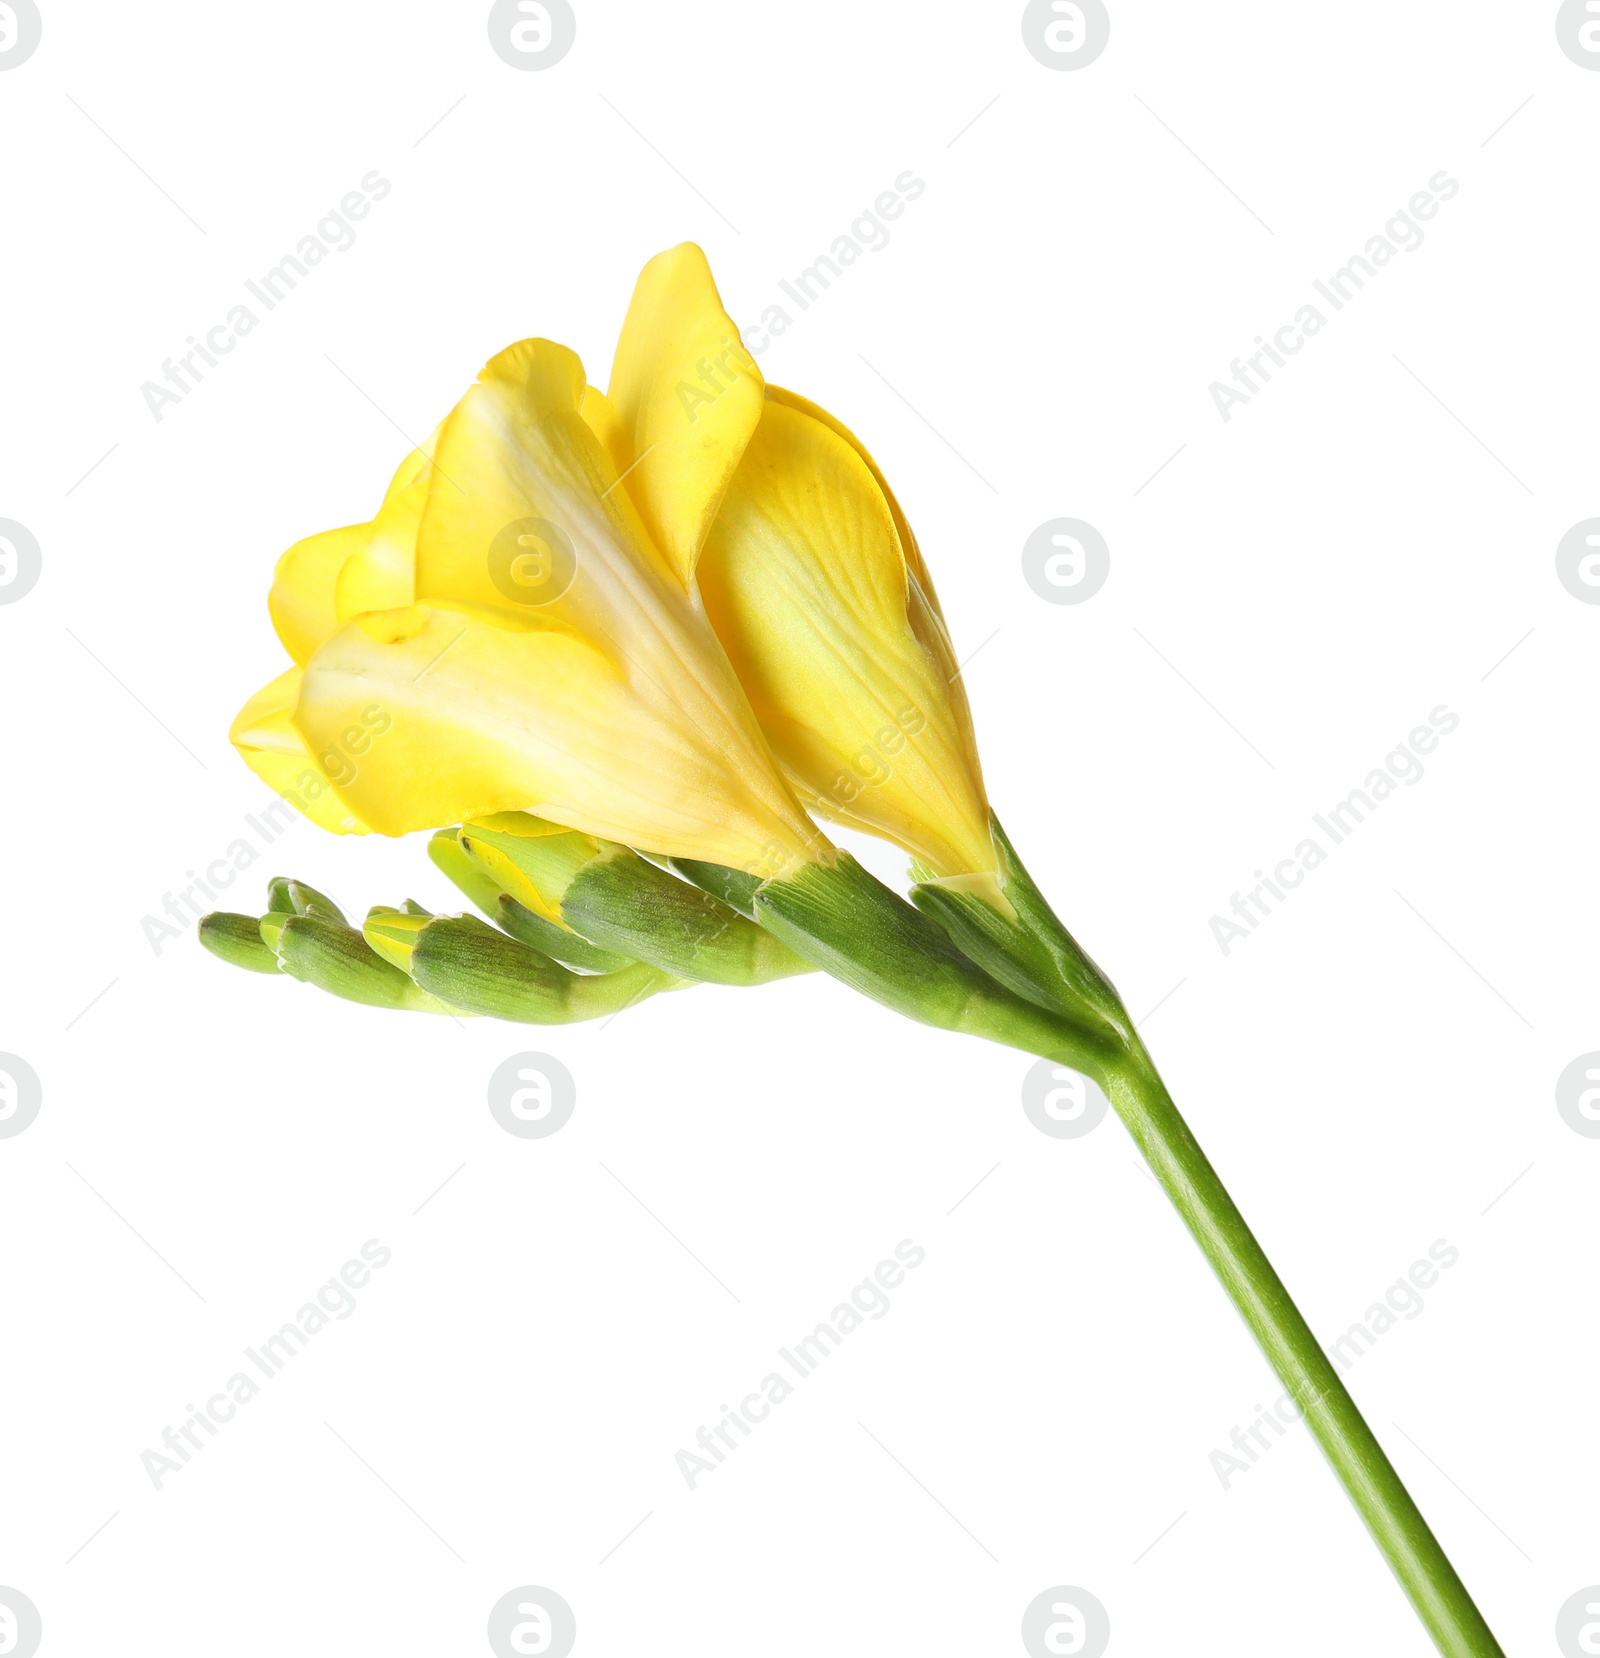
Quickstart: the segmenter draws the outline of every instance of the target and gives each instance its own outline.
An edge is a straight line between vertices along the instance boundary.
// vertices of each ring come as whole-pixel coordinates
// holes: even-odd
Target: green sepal
[[[746,988],[812,970],[809,964],[775,936],[715,897],[625,849],[589,864],[567,887],[562,914],[575,931],[601,947],[624,953],[682,978]]]
[[[199,941],[207,950],[228,963],[257,973],[278,974],[281,970],[274,952],[262,939],[258,917],[223,912],[213,912],[201,918],[197,929]]]
[[[748,919],[755,920],[754,897],[762,882],[759,878],[737,869],[696,860],[667,859],[668,866],[690,883],[724,902]]]
[[[1003,893],[1016,912],[1016,922],[1008,921],[976,895],[953,891],[934,882],[923,882],[911,890],[912,902],[938,920],[958,946],[1007,987],[1042,1005],[1081,1021],[1100,1024],[1124,1044],[1132,1038],[1132,1026],[1120,998],[1106,976],[1055,915],[1016,854],[996,817],[990,816]]]
[[[417,933],[428,921],[427,915],[374,906],[363,925],[360,933],[370,949],[388,963],[408,975]]]
[[[268,888],[269,913],[301,915],[313,915],[348,925],[345,915],[332,900],[308,884],[289,877],[271,877]]]
[[[568,967],[590,973],[610,973],[635,964],[635,958],[603,949],[571,931],[526,908],[508,894],[502,894],[491,916],[507,934]]]
[[[537,950],[469,916],[434,918],[418,930],[410,962],[417,984],[457,1007],[508,1021],[541,1024],[567,1023],[615,1014],[657,992],[679,987],[681,980],[643,964],[635,964],[608,975],[573,973]]]
[[[849,853],[841,853],[833,867],[809,863],[792,876],[767,882],[755,896],[754,907],[761,924],[843,983],[907,1016],[947,1028],[959,1028],[964,1007],[991,982],[938,927],[871,876]]]
[[[430,994],[395,966],[379,957],[355,929],[314,914],[298,914],[284,917],[277,931],[276,951],[283,972],[342,998],[371,1006],[396,1010],[454,1014],[462,1010]]]
[[[989,903],[974,894],[949,890],[929,881],[913,886],[908,896],[917,909],[937,922],[954,944],[997,982],[1045,1008],[1064,1013],[1073,1012],[1074,1000],[1056,974],[1054,961],[1045,946],[1016,923],[1007,921]]]
[[[1097,1020],[1091,1026],[1045,1008],[999,984],[959,950],[940,926],[876,880],[846,852],[832,865],[808,864],[791,876],[766,882],[754,899],[758,920],[798,953],[853,988],[908,1017],[941,1028],[973,1034],[1054,1059],[1099,1080],[1109,1075],[1121,1050]]]
[[[429,841],[427,850],[430,860],[468,899],[487,915],[494,919],[502,890],[498,884],[481,870],[460,847],[457,829],[451,828],[437,831]]]

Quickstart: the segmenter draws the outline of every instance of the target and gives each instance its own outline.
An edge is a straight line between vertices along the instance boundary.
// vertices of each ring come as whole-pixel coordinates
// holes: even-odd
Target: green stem
[[[1505,1658],[1500,1647],[1333,1367],[1179,1113],[1114,989],[1053,915],[1002,838],[1017,918],[989,919],[982,901],[919,889],[916,896],[944,926],[882,887],[848,856],[763,885],[747,898],[756,918],[802,956],[854,988],[911,1018],[1008,1044],[1085,1073],[1100,1083],[1275,1371],[1297,1405],[1444,1658]],[[708,878],[700,868],[678,866],[693,881]],[[985,964],[985,972],[962,950],[969,946]],[[962,940],[959,950],[943,926]]]
[[[1343,1383],[1177,1109],[1141,1042],[1135,1036],[1125,1061],[1103,1079],[1110,1100],[1284,1386],[1297,1403],[1328,1460],[1441,1653],[1448,1658],[1504,1658],[1503,1651]]]

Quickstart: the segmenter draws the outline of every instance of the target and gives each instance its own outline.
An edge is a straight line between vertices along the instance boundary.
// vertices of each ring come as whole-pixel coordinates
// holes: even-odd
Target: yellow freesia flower
[[[329,781],[347,824],[330,808],[318,821],[395,835],[515,810],[641,849],[773,875],[832,853],[782,777],[692,584],[693,559],[738,456],[721,465],[701,432],[686,455],[663,430],[669,473],[648,472],[668,535],[658,543],[641,517],[606,444],[627,435],[570,350],[545,340],[527,340],[494,357],[422,453],[407,458],[372,522],[310,538],[280,560],[270,605],[275,626],[299,669],[270,686],[271,743],[260,740],[260,716],[235,732],[243,756],[269,783],[281,776],[295,738]]]
[[[620,341],[609,394],[631,447],[617,457],[645,520],[667,545],[683,526],[671,480],[687,465],[715,474],[720,510],[708,533],[691,524],[689,537],[704,536],[696,574],[708,612],[784,771],[810,811],[884,837],[906,849],[937,876],[992,892],[996,860],[971,716],[933,586],[909,525],[870,454],[842,424],[803,397],[765,385],[719,300],[701,250],[686,243],[654,259],[641,276]]]
[[[279,561],[268,608],[295,668],[252,699],[233,730],[243,756],[277,788],[291,775],[323,783],[313,816],[327,828],[399,834],[514,810],[626,845],[771,875],[832,851],[801,809],[894,840],[937,877],[990,891],[996,864],[972,724],[947,632],[911,529],[872,458],[846,428],[807,400],[767,385],[724,309],[701,250],[686,243],[653,258],[640,275],[618,345],[608,397],[587,384],[577,356],[551,341],[527,340],[495,357],[426,445],[401,464],[374,519],[297,542]]]

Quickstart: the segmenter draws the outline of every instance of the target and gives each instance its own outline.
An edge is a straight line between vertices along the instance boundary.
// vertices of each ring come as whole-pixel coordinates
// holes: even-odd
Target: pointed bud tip
[[[267,974],[276,974],[282,971],[273,951],[263,940],[258,918],[229,912],[214,912],[201,918],[197,928],[197,936],[203,947],[224,961],[247,970]]]

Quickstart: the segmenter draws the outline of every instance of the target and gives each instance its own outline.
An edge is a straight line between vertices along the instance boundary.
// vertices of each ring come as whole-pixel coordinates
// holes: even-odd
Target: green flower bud
[[[609,973],[635,964],[632,957],[606,950],[591,943],[569,928],[550,921],[519,903],[508,894],[501,894],[492,916],[501,929],[511,936],[570,968],[591,973]]]
[[[503,890],[461,849],[456,828],[437,830],[428,844],[428,855],[437,868],[473,903],[493,919]]]
[[[528,814],[508,812],[463,824],[458,832],[458,844],[472,863],[524,906],[554,922],[561,923],[561,902],[574,876],[601,855],[601,843],[589,835],[560,829]]]
[[[390,910],[380,914],[375,910],[368,917],[361,930],[365,943],[379,956],[408,976],[417,934],[431,917]]]
[[[754,920],[754,897],[761,884],[760,879],[743,871],[719,865],[686,859],[670,859],[668,866],[695,886],[713,895],[748,918]]]
[[[772,934],[711,895],[625,849],[608,850],[570,880],[562,907],[563,918],[582,936],[607,949],[623,952],[683,978],[737,986],[751,986],[810,971],[809,964]]]
[[[565,1023],[614,1014],[659,991],[678,988],[681,980],[640,963],[606,974],[575,974],[535,949],[469,916],[434,918],[423,923],[415,933],[409,961],[416,983],[454,1006],[509,1021],[542,1024]],[[375,924],[387,930],[393,925],[393,917]]]
[[[274,913],[319,916],[325,919],[347,924],[344,914],[332,900],[308,884],[291,878],[274,877],[268,882],[269,911]]]
[[[203,946],[222,960],[254,972],[275,974],[281,971],[273,949],[263,941],[258,918],[225,912],[214,912],[203,917],[198,925],[198,937]]]
[[[396,966],[378,956],[355,929],[310,913],[284,916],[276,928],[276,952],[283,971],[344,999],[388,1009],[452,1014],[462,1011],[424,990]]]

